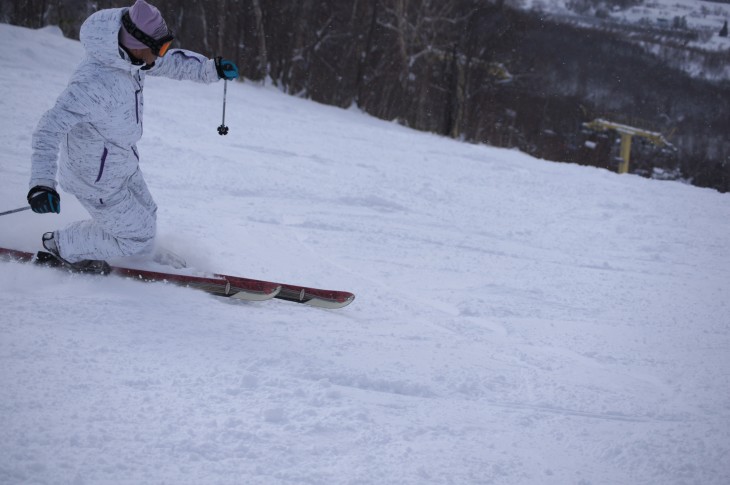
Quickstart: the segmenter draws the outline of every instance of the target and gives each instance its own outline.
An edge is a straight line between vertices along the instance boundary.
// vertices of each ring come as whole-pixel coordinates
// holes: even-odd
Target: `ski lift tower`
[[[620,154],[622,160],[618,168],[618,174],[627,173],[629,169],[629,165],[632,139],[635,136],[639,136],[648,140],[658,147],[672,146],[661,133],[653,132],[629,126],[599,118],[590,122],[584,123],[584,126],[595,131],[615,131],[621,135],[621,141]]]

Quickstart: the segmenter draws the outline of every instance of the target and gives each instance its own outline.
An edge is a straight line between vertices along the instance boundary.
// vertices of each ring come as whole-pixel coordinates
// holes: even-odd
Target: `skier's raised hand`
[[[60,213],[60,196],[54,189],[43,186],[35,186],[29,190],[27,198],[32,210],[37,213]]]

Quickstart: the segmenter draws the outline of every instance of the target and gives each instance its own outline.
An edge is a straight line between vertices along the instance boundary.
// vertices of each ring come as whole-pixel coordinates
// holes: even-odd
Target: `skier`
[[[136,145],[143,132],[143,88],[146,75],[208,83],[238,78],[236,64],[220,57],[209,59],[191,51],[169,48],[174,39],[158,9],[143,0],[138,0],[131,7],[101,10],[91,15],[82,25],[79,37],[87,53],[54,106],[42,116],[32,137],[32,166],[28,202],[35,213],[60,213],[60,197],[57,191],[56,174],[62,188],[75,196],[91,215],[91,220],[76,222],[63,229],[45,233],[42,238],[43,246],[66,265],[75,269],[92,271],[108,258],[153,253],[156,230],[156,206],[139,168],[140,155]]]

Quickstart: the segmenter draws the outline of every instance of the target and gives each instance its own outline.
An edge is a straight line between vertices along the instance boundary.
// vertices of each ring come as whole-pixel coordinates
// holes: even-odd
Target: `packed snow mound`
[[[585,167],[539,161],[519,152],[467,144],[282,94],[270,86],[229,82],[226,117],[230,135],[218,136],[224,85],[200,85],[149,77],[145,89],[145,135],[140,145],[141,167],[158,204],[159,241],[200,269],[355,292],[357,300],[344,310],[324,311],[276,301],[234,304],[191,290],[112,277],[83,276],[14,263],[0,262],[0,483],[351,484],[550,484],[681,483],[726,484],[730,479],[730,309],[728,302],[730,263],[730,196],[673,182],[662,182]],[[31,135],[38,120],[62,90],[83,53],[79,44],[46,29],[35,31],[0,24],[1,131],[0,211],[24,205],[29,180]],[[61,215],[14,214],[0,218],[0,246],[32,251],[40,248],[40,234],[87,216],[72,196],[62,192]]]

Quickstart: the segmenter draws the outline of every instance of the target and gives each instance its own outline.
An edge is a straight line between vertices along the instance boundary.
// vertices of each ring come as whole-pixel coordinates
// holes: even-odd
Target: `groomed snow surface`
[[[15,263],[0,262],[0,484],[728,484],[730,473],[730,196],[673,182],[660,182],[598,169],[538,160],[516,151],[473,145],[414,131],[352,111],[323,106],[250,83],[229,83],[226,119],[231,134],[219,137],[223,84],[203,85],[148,77],[145,93],[145,136],[140,144],[141,166],[159,206],[159,244],[186,257],[194,268],[355,292],[358,299],[344,310],[326,311],[279,301],[236,304],[188,289],[108,277],[82,276]],[[0,120],[0,210],[25,205],[32,131],[43,112],[51,107],[83,53],[80,45],[49,29],[35,31],[0,24]],[[62,215],[14,214],[0,218],[0,247],[40,250],[40,234],[87,216],[72,196],[62,193]]]

